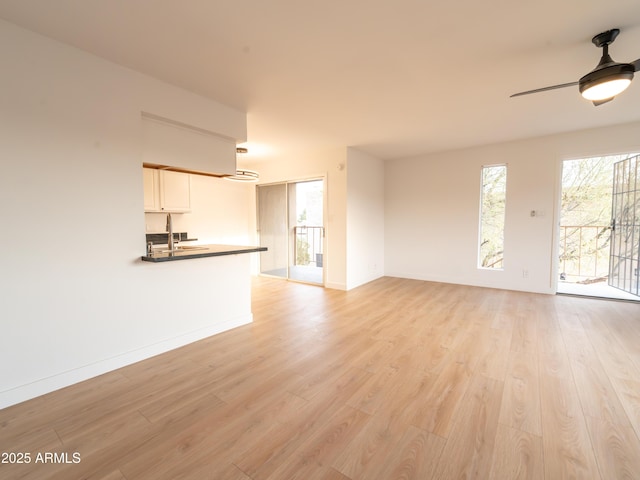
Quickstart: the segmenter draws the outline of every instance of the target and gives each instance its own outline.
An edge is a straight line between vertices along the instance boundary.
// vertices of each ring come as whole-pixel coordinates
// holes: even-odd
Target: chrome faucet
[[[168,247],[171,252],[175,251],[174,238],[172,220],[171,213],[167,213],[166,230],[168,233]]]

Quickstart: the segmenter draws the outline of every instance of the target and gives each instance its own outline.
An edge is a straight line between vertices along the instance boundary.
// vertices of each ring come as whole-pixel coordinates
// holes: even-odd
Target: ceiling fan
[[[541,88],[517,93],[510,96],[511,98],[519,96],[578,85],[581,95],[585,98],[592,101],[595,106],[611,101],[617,95],[626,89],[630,84],[635,72],[640,70],[640,58],[630,63],[620,63],[613,61],[608,52],[609,45],[614,42],[620,31],[619,29],[612,29],[594,36],[591,41],[595,46],[602,49],[602,56],[597,66],[578,81]]]

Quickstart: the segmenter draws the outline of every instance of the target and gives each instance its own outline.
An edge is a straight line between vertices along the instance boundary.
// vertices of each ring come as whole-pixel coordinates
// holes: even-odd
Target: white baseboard
[[[505,279],[490,282],[478,280],[471,280],[467,278],[448,276],[438,276],[401,272],[390,272],[385,275],[389,277],[410,279],[424,281],[450,284],[472,286],[485,288],[500,289],[512,291],[520,291],[528,293],[551,294],[555,294],[555,292],[551,287],[535,288],[530,285],[524,286],[518,285],[516,281],[512,281]],[[487,273],[491,274],[500,273],[488,271]]]
[[[325,284],[325,288],[340,290],[346,291],[347,289],[346,285],[341,283],[337,283],[327,282]]]
[[[253,322],[253,317],[251,313],[225,322],[200,329],[150,345],[91,364],[87,365],[8,390],[0,393],[0,409],[40,396],[126,366],[223,332]]]

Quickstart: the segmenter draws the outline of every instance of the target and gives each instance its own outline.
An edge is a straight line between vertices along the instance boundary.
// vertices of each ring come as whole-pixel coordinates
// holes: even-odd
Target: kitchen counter
[[[178,247],[174,252],[169,252],[167,248],[161,249],[157,249],[149,255],[142,256],[140,260],[148,262],[162,262],[200,258],[207,257],[232,255],[267,251],[267,247],[251,246],[225,245],[198,245],[196,246],[190,246]]]

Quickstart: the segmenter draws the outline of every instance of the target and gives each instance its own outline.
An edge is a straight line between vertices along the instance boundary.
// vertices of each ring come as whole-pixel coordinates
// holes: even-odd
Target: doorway
[[[324,286],[324,267],[325,263],[324,240],[325,236],[324,221],[324,179],[311,179],[257,186],[258,216],[257,222],[261,245],[266,246],[268,250],[260,253],[260,273],[264,275]]]
[[[559,237],[559,250],[558,293],[630,300],[640,300],[638,296],[630,293],[630,289],[619,288],[621,284],[632,286],[632,279],[628,276],[634,274],[629,262],[638,261],[638,256],[628,256],[634,242],[621,242],[619,234],[616,240],[612,237],[614,222],[614,197],[618,198],[618,208],[626,208],[624,233],[633,232],[633,227],[629,225],[630,206],[635,204],[635,192],[629,186],[632,159],[637,158],[637,154],[613,155],[564,161],[562,167],[562,186]],[[614,193],[617,185],[620,194]],[[637,160],[632,167],[637,169]],[[624,163],[624,167],[615,165]],[[618,249],[613,248],[617,243]],[[622,273],[624,279],[619,278]]]

